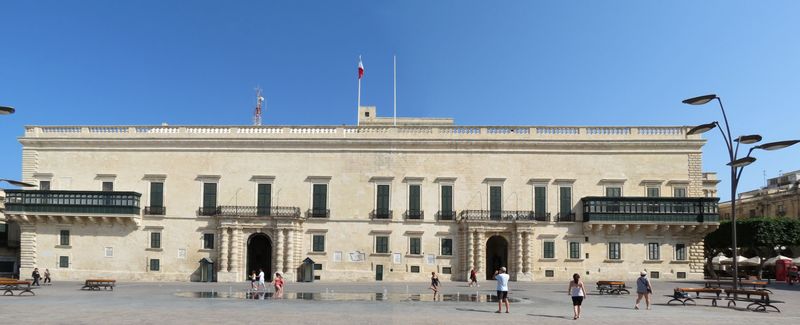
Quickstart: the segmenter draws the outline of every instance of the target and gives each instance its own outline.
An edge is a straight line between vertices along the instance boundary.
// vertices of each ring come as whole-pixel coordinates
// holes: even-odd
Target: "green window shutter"
[[[563,218],[571,213],[572,206],[571,202],[572,198],[571,197],[571,187],[560,187],[560,213]]]
[[[499,217],[501,213],[502,209],[502,188],[499,186],[490,186],[490,212],[491,216],[495,216]]]
[[[150,191],[150,207],[163,207],[163,182],[151,182]]]
[[[325,236],[323,235],[314,235],[313,238],[313,251],[316,252],[324,252],[325,250]]]
[[[555,257],[554,246],[554,242],[548,241],[543,243],[545,244],[543,246],[544,250],[544,258],[553,258]]]
[[[257,189],[257,205],[256,209],[259,216],[267,216],[271,214],[270,208],[271,206],[271,184],[258,184]]]
[[[660,189],[657,187],[648,187],[647,190],[647,197],[660,197]]]
[[[378,185],[377,190],[377,208],[378,212],[384,214],[388,214],[389,208],[389,189],[390,189],[389,185]]]
[[[418,185],[410,185],[409,190],[409,210],[412,211],[420,211],[420,186]]]
[[[324,213],[327,208],[327,184],[313,184],[313,204],[312,209],[316,212]]]
[[[421,239],[416,237],[412,238],[410,238],[410,254],[418,255],[421,254]]]
[[[451,256],[452,254],[452,239],[448,238],[443,238],[441,242],[441,255],[446,256]]]
[[[620,197],[621,195],[621,188],[617,187],[607,187],[606,190],[606,197]]]
[[[449,212],[453,210],[453,206],[452,205],[453,201],[452,192],[452,186],[442,186],[441,189],[441,210],[445,213],[449,215]]]
[[[217,204],[217,183],[204,183],[203,204],[203,208],[216,208]]]
[[[388,253],[388,240],[389,238],[385,236],[379,236],[377,237],[376,238],[376,253]]]
[[[546,188],[542,186],[537,186],[539,187],[535,187],[535,215],[538,217],[545,217],[547,208],[546,205]]]

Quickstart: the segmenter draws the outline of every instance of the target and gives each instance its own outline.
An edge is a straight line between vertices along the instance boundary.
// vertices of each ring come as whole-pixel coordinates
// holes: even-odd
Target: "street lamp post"
[[[730,172],[731,186],[731,224],[732,232],[731,236],[733,256],[733,289],[738,289],[738,274],[736,216],[736,194],[739,180],[744,167],[754,162],[756,158],[751,156],[752,151],[756,149],[768,150],[769,151],[785,148],[800,142],[800,140],[794,140],[774,142],[767,143],[751,147],[745,157],[738,158],[739,144],[753,144],[761,141],[762,137],[756,134],[740,136],[734,139],[732,136],[726,114],[720,97],[714,94],[701,96],[687,99],[682,101],[684,104],[695,105],[703,105],[715,99],[716,99],[722,112],[724,124],[724,131],[719,122],[715,121],[710,123],[699,125],[689,130],[686,135],[699,134],[718,128],[722,135],[728,151]]]

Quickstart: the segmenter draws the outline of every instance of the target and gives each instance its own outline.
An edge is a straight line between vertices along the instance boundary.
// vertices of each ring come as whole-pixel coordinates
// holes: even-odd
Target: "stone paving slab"
[[[511,283],[510,297],[519,301],[511,304],[511,313],[496,314],[497,303],[487,302],[433,301],[427,283],[287,283],[286,299],[188,298],[197,292],[214,292],[222,297],[230,294],[243,296],[249,284],[205,283],[121,283],[112,291],[80,291],[80,282],[58,282],[36,290],[37,296],[0,296],[0,313],[9,324],[294,324],[455,324],[519,323],[558,324],[573,322],[597,324],[669,323],[682,324],[787,324],[800,322],[800,309],[795,301],[800,301],[800,286],[772,285],[772,299],[787,302],[778,305],[782,313],[762,313],[711,306],[708,300],[700,300],[697,306],[668,306],[666,294],[671,294],[673,287],[702,286],[702,283],[654,281],[654,305],[652,310],[633,310],[635,295],[600,296],[589,282],[590,294],[585,301],[582,319],[572,320],[571,299],[566,293],[567,283]],[[478,293],[483,297],[494,293],[494,284],[484,280],[480,288],[470,288],[461,282],[443,282],[442,293],[452,297]],[[288,299],[297,297],[299,293],[316,293],[322,300]],[[411,297],[422,301],[406,301],[404,297]],[[379,300],[386,293],[390,300]]]

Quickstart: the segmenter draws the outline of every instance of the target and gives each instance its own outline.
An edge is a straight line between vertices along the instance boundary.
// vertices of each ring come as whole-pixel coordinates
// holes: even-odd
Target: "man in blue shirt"
[[[494,276],[497,282],[497,287],[496,287],[498,299],[498,309],[495,313],[501,313],[502,308],[502,304],[505,303],[506,313],[509,313],[508,290],[508,286],[509,276],[506,272],[506,267],[502,267],[495,272]]]

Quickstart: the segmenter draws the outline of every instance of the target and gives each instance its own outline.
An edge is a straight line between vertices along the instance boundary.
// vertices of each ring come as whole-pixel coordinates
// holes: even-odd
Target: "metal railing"
[[[566,214],[558,213],[556,215],[556,222],[575,222],[576,220],[575,213],[571,212],[569,213],[564,213]]]
[[[328,209],[310,209],[306,211],[306,217],[309,218],[329,218],[330,216],[330,210]]]
[[[546,221],[544,220],[538,220],[544,218],[537,218],[534,211],[525,210],[517,211],[509,211],[505,210],[501,211],[483,210],[464,210],[459,213],[459,218],[463,220],[483,220],[506,221],[513,221],[517,220],[524,221]]]
[[[240,217],[300,217],[301,213],[299,207],[293,207],[273,206],[269,207],[261,206],[218,206],[216,207],[200,207],[198,210],[198,215],[207,216]]]
[[[403,215],[405,219],[410,220],[420,220],[424,219],[424,211],[418,210],[407,210]]]
[[[634,222],[638,221],[647,222],[719,222],[718,198],[697,197],[693,198],[677,198],[673,197],[667,198],[639,197],[584,197],[582,201],[583,205],[583,221],[607,221]]]
[[[370,218],[373,219],[392,219],[393,215],[393,211],[391,210],[372,210],[370,213]]]
[[[139,205],[141,194],[136,192],[110,191],[79,191],[57,190],[5,190],[5,212],[35,212],[58,213],[80,213],[103,214],[124,214],[137,215],[141,213]]]
[[[441,210],[436,213],[436,220],[454,220],[456,216],[456,211],[445,211]]]
[[[166,207],[160,206],[148,206],[144,208],[144,215],[165,215],[166,213]]]

